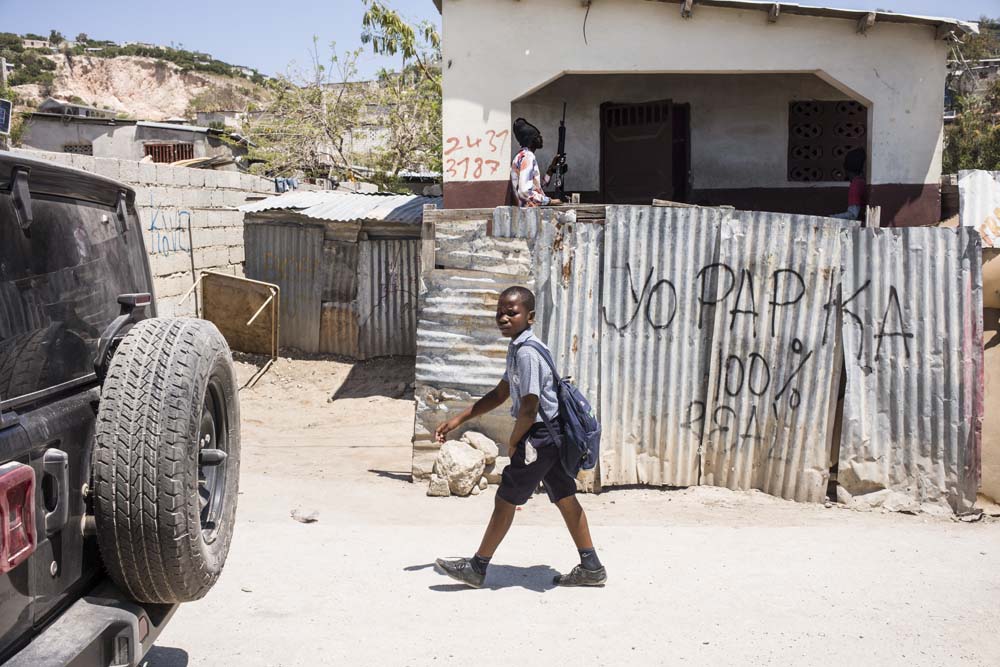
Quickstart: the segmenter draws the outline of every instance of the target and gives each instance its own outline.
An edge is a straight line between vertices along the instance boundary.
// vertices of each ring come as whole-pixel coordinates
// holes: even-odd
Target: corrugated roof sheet
[[[418,225],[422,222],[424,205],[431,204],[440,207],[443,203],[443,198],[414,195],[386,195],[351,193],[331,191],[304,191],[287,193],[242,206],[239,210],[249,213],[277,210],[294,210],[301,215],[318,220],[337,222],[368,220]]]

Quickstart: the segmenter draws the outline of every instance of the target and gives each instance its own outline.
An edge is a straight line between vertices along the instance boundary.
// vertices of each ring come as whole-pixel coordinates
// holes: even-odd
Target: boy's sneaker
[[[554,584],[561,586],[604,586],[607,580],[606,570],[603,566],[596,570],[589,570],[582,567],[582,565],[576,565],[569,574],[556,576],[553,580]]]
[[[475,571],[469,558],[463,558],[455,560],[436,559],[436,566],[445,574],[454,579],[474,588],[481,588],[485,578],[485,574],[480,574]]]

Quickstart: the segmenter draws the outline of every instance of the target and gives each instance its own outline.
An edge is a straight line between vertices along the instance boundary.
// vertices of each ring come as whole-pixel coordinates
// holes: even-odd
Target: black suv
[[[185,318],[156,318],[151,277],[133,190],[120,183],[76,170],[0,151],[0,661],[12,665],[137,666],[179,603],[204,597],[220,575],[230,546],[236,510],[240,446],[238,393],[229,346],[211,322]]]

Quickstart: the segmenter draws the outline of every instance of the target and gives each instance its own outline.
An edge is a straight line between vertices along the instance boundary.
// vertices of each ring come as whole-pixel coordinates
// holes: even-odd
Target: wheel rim
[[[228,461],[228,416],[225,409],[224,394],[220,381],[213,377],[210,381],[205,395],[198,437],[198,491],[202,537],[206,545],[214,542],[219,532],[225,502]]]

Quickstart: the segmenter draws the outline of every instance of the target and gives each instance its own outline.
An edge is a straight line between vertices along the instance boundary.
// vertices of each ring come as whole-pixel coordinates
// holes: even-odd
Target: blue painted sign
[[[12,104],[9,100],[0,99],[0,134],[9,135],[12,119]]]

